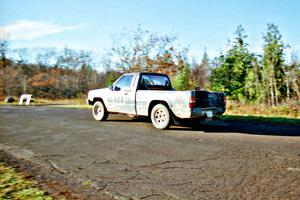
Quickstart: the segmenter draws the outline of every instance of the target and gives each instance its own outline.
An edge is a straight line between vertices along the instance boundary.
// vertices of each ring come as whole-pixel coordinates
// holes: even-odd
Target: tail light
[[[195,96],[191,96],[190,99],[189,104],[189,108],[192,108],[196,106],[196,97]]]
[[[224,106],[226,106],[227,101],[225,93],[223,98],[224,102]]]

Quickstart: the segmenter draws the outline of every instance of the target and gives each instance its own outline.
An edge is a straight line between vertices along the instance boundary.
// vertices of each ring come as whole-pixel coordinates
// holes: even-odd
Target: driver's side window
[[[119,91],[130,90],[131,88],[131,84],[133,79],[133,75],[127,75],[125,76],[124,76],[115,83],[113,89],[115,91]]]

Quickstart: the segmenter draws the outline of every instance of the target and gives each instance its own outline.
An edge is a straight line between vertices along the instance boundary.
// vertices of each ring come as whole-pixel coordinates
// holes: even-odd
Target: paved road
[[[145,199],[264,199],[300,199],[300,135],[299,127],[291,127],[250,124],[241,124],[220,121],[201,125],[198,130],[182,127],[173,127],[169,130],[163,131],[154,129],[150,123],[141,121],[133,121],[129,118],[119,115],[111,117],[105,122],[97,122],[92,119],[90,111],[86,110],[66,109],[43,107],[6,107],[0,106],[0,148],[5,148],[26,158],[40,163],[49,164],[84,180],[89,180],[93,185],[110,193],[120,198]]]

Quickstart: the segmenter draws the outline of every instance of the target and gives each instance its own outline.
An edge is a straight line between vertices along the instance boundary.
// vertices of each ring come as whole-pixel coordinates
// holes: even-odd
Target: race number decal
[[[114,104],[122,104],[123,102],[123,96],[116,96],[114,99]]]

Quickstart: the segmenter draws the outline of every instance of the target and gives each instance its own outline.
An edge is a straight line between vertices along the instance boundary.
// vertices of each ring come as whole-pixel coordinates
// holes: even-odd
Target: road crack
[[[143,168],[147,168],[156,167],[158,166],[167,164],[172,163],[176,163],[191,162],[196,160],[194,159],[183,159],[181,160],[169,160],[157,163],[156,163],[149,165],[142,165],[138,167]]]
[[[58,165],[53,162],[47,159],[44,160],[49,164],[47,165],[51,167],[50,168],[54,169],[63,174],[68,174],[69,172],[57,166]]]
[[[183,200],[183,199],[173,194],[166,192],[164,192],[165,195],[173,199],[179,200]]]

